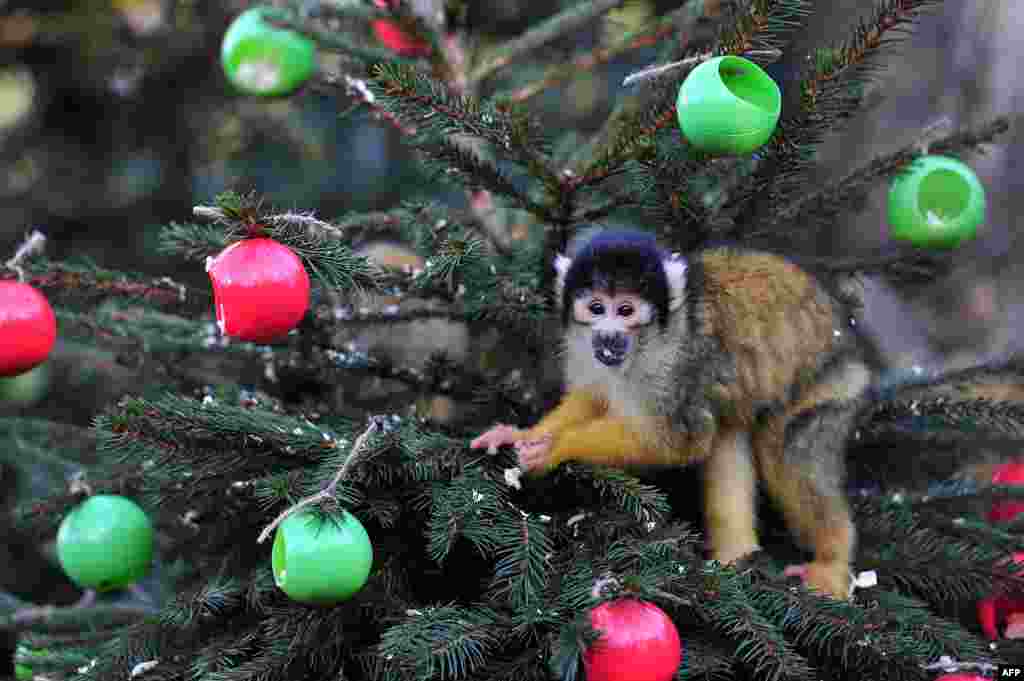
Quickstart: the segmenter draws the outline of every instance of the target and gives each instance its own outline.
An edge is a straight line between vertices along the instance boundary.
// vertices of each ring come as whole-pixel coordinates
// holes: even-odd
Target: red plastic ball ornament
[[[47,359],[56,341],[56,318],[48,301],[39,291],[27,284],[15,281],[2,281],[0,285],[0,339],[0,376],[8,377],[21,374],[37,366]]]
[[[310,287],[309,277],[298,256],[286,246],[268,238],[255,238],[240,241],[227,247],[216,257],[208,259],[206,268],[212,282],[216,316],[221,332],[227,336],[258,343],[268,343],[284,336],[299,323],[308,308]]]
[[[376,38],[384,45],[398,55],[411,58],[430,55],[431,45],[425,41],[411,36],[406,32],[394,21],[387,19],[374,19],[371,24]],[[375,6],[381,9],[390,9],[389,0],[373,0]]]
[[[997,595],[979,601],[977,608],[979,622],[984,633],[991,641],[1000,638],[1000,629],[1004,628],[1003,637],[1008,638],[1024,638],[1024,596],[1015,596]],[[1024,552],[1014,552],[1011,557],[1014,563],[1024,563]]]
[[[936,678],[935,681],[992,681],[990,678],[982,675],[964,672],[954,673],[944,674]]]
[[[1024,484],[1024,463],[1008,463],[997,467],[990,482],[997,485],[1017,485]],[[1020,501],[995,502],[988,515],[989,522],[1004,522],[1009,521],[1016,517],[1019,513],[1024,512],[1024,502]]]
[[[587,681],[670,681],[675,675],[682,660],[682,646],[678,632],[673,622],[662,610],[653,604],[630,598],[603,603],[590,611],[591,626],[601,633],[601,638],[583,654]]]

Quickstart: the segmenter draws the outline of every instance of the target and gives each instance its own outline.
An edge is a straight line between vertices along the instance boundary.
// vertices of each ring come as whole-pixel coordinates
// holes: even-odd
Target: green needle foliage
[[[888,489],[857,499],[857,571],[874,571],[878,585],[858,587],[848,603],[823,599],[784,575],[780,561],[800,554],[783,540],[731,567],[704,560],[702,529],[686,513],[696,507],[674,476],[567,463],[545,479],[517,479],[510,453],[469,450],[470,439],[497,420],[526,425],[550,402],[546,361],[561,351],[552,336],[551,259],[598,221],[629,223],[651,230],[672,250],[689,251],[722,239],[785,253],[812,232],[826,229],[874,185],[895,175],[927,150],[915,142],[823,186],[812,177],[812,155],[823,137],[858,112],[865,86],[884,63],[888,45],[936,0],[879,0],[839,45],[820,45],[799,76],[798,96],[766,146],[743,157],[713,158],[690,147],[676,129],[675,97],[684,78],[705,57],[742,54],[765,67],[782,57],[816,5],[806,0],[689,1],[600,48],[577,48],[554,63],[546,51],[625,2],[568,2],[514,39],[466,62],[467,3],[399,3],[392,18],[430,39],[430,59],[393,58],[359,31],[392,10],[336,3],[318,15],[298,1],[282,23],[342,55],[342,71],[316,84],[344,105],[342,92],[402,133],[428,178],[465,193],[467,207],[428,199],[323,220],[309,211],[276,209],[256,195],[226,192],[161,232],[160,251],[168,258],[201,263],[240,239],[261,236],[281,241],[298,255],[314,279],[311,309],[295,333],[275,344],[257,345],[222,338],[213,322],[209,289],[76,263],[28,260],[26,278],[55,301],[62,336],[161,366],[160,379],[103,407],[82,447],[61,448],[61,424],[17,419],[0,423],[0,462],[34,483],[13,492],[16,526],[43,542],[85,493],[133,496],[151,513],[159,534],[160,578],[170,591],[159,603],[63,607],[49,612],[0,591],[0,626],[17,630],[26,645],[17,660],[57,679],[191,681],[583,679],[582,653],[597,639],[588,611],[604,601],[633,596],[659,605],[677,624],[685,650],[677,679],[927,679],[940,656],[985,666],[1000,655],[979,638],[973,610],[979,597],[1024,591],[1024,581],[1004,559],[1021,546],[1019,522],[995,527],[982,517],[992,504],[1024,495],[1013,488],[982,489],[959,478],[941,493]],[[1020,362],[1013,361],[878,391],[851,444],[850,459],[884,482],[889,458],[918,471],[955,463],[977,444],[1005,453],[1023,440],[1022,405],[970,387],[1020,384]],[[292,602],[276,587],[270,565],[275,523],[298,504],[332,516],[345,508],[365,525],[374,547],[374,564],[367,584],[346,602],[314,606]],[[598,131],[560,130],[535,116],[530,100],[568,77],[640,50],[660,63],[685,62],[640,82],[615,101]],[[487,353],[435,352],[424,366],[405,366],[362,344],[362,330],[440,321],[466,329],[473,343],[495,328],[503,341]],[[909,281],[931,280],[953,259],[906,251],[891,255],[834,257],[794,252],[794,258],[825,277],[871,273]],[[1006,117],[930,141],[931,152],[965,156],[1009,129]],[[407,390],[401,409],[361,409],[337,386],[352,378]],[[413,264],[385,268],[359,247],[378,240],[403,243]],[[419,418],[418,403],[461,407],[452,420]],[[194,358],[218,360],[218,372],[182,366]]]

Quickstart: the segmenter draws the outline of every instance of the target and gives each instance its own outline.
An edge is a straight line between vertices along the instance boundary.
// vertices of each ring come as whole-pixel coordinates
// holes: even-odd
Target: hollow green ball
[[[249,94],[264,96],[279,96],[289,94],[309,79],[316,69],[316,45],[313,40],[297,32],[271,25],[265,18],[268,8],[257,6],[243,12],[231,23],[223,38],[221,48],[221,65],[228,79],[239,91]]]
[[[367,580],[373,560],[372,546],[367,532],[357,518],[344,510],[340,517],[327,517],[309,512],[299,512],[288,517],[277,527],[272,552],[272,570],[276,585],[295,601],[316,604],[329,604],[345,600],[361,589]]]
[[[952,249],[976,236],[978,227],[984,222],[986,213],[986,199],[984,187],[970,167],[955,158],[928,154],[917,159],[901,173],[893,178],[888,195],[888,223],[891,238],[909,242],[917,247],[939,249]]]
[[[681,85],[677,99],[677,116],[682,133],[692,146],[706,153],[721,155],[736,155],[750,153],[765,144],[774,133],[781,113],[781,93],[777,84],[762,68],[745,58],[734,56],[724,56],[711,59],[694,68]]]
[[[154,554],[153,527],[146,513],[132,500],[118,495],[96,495],[89,498],[70,511],[60,524],[57,535],[57,555],[59,563],[70,579],[80,587],[106,591],[122,588],[138,581],[148,573]]]

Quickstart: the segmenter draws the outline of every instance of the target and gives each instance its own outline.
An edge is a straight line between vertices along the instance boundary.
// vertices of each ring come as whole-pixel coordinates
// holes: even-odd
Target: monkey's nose
[[[618,366],[624,361],[628,348],[628,340],[623,334],[610,334],[608,335],[597,335],[594,339],[594,350],[596,359],[607,366]]]

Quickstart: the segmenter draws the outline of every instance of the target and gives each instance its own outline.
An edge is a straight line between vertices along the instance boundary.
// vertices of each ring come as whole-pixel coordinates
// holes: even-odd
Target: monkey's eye
[[[600,301],[594,300],[589,303],[588,308],[589,312],[594,315],[597,316],[603,315],[605,311],[605,307]]]
[[[632,304],[626,303],[627,304],[620,305],[618,309],[618,314],[623,317],[629,317],[633,315],[635,311],[635,309]]]

